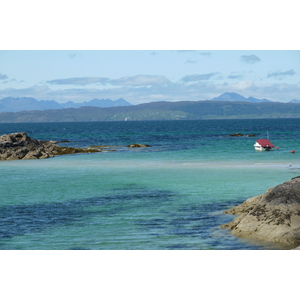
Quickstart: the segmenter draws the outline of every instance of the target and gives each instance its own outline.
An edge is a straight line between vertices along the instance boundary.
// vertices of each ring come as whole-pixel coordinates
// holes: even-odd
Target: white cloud
[[[112,80],[110,80],[110,83],[114,85],[125,86],[141,86],[156,85],[160,85],[169,84],[170,82],[167,78],[163,76],[153,75],[137,75],[135,76],[127,77],[123,77],[118,79]]]
[[[188,75],[184,77],[181,79],[182,81],[187,83],[189,82],[193,82],[205,80],[208,80],[215,75],[219,73],[209,73],[207,74],[200,74]]]
[[[229,79],[242,79],[244,76],[241,74],[233,73],[228,76],[226,77]]]
[[[76,77],[72,78],[58,79],[48,81],[45,83],[56,85],[80,85],[84,86],[85,85],[98,83],[101,84],[106,84],[109,80],[108,78],[98,77]]]
[[[296,74],[294,70],[292,69],[284,72],[280,71],[274,72],[268,74],[267,78],[274,77],[277,79],[283,79],[283,77],[290,76],[294,76]]]
[[[82,86],[96,84],[100,84],[104,85],[108,84],[122,86],[136,86],[159,85],[171,83],[167,78],[163,76],[153,75],[138,75],[134,76],[124,77],[116,79],[112,79],[101,77],[76,77],[72,78],[56,79],[45,82],[52,85],[69,85]]]

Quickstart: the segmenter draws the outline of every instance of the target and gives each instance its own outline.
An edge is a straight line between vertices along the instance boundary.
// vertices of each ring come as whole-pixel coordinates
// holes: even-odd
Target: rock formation
[[[52,157],[53,155],[49,148],[51,148],[55,145],[49,142],[41,142],[28,136],[24,131],[20,133],[16,133],[0,136],[0,160],[9,160],[22,159],[45,158]]]
[[[136,144],[131,144],[125,147],[134,148],[138,148],[151,147],[149,145],[145,144],[138,144],[134,143]]]
[[[83,148],[61,147],[57,146],[54,142],[44,141],[40,141],[30,137],[24,131],[19,133],[14,133],[0,136],[0,160],[8,160],[31,159],[40,159],[52,157],[55,155],[71,154],[76,153],[99,152],[97,149]]]
[[[239,133],[233,133],[235,134],[230,134],[229,137],[240,137],[244,136],[249,137],[255,137],[255,135],[253,134],[247,134],[247,135]]]
[[[250,198],[240,205],[226,211],[224,212],[228,214],[239,215],[232,222],[222,225],[221,227],[231,230],[232,234],[238,237],[276,243],[285,248],[294,248],[300,245],[300,177],[295,177],[295,178],[267,190],[265,194]]]

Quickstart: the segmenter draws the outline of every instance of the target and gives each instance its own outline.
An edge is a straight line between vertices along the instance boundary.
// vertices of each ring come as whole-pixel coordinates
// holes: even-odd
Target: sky
[[[60,103],[69,101],[80,102],[91,100],[95,98],[116,100],[122,98],[133,104],[138,104],[156,101],[188,101],[209,100],[226,92],[235,92],[247,97],[266,98],[273,101],[287,102],[293,99],[300,99],[300,51],[295,50],[128,50],[3,50],[0,53],[0,98],[9,97],[32,97],[38,100],[55,100]]]

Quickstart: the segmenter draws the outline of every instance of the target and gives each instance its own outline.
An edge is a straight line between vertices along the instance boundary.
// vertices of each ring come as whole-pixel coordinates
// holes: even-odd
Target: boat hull
[[[272,151],[274,150],[270,147],[264,147],[257,143],[255,143],[254,146],[255,150],[258,151]]]

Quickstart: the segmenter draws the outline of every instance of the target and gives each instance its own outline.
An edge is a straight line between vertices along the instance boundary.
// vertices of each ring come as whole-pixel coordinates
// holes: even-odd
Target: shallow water
[[[191,249],[269,249],[278,246],[255,244],[234,237],[226,230],[219,229],[219,225],[230,221],[233,217],[221,213],[226,209],[242,202],[248,198],[263,193],[269,188],[299,175],[298,141],[300,134],[300,121],[296,119],[286,120],[242,120],[134,122],[60,123],[36,124],[0,124],[0,134],[22,131],[26,131],[28,135],[41,140],[69,140],[70,143],[60,144],[73,146],[104,145],[120,146],[113,152],[108,152],[62,156],[43,160],[11,161],[0,162],[1,193],[0,220],[0,249]],[[255,152],[253,145],[256,139],[265,136],[268,129],[272,143],[281,148],[271,152]],[[133,143],[151,144],[151,148],[131,149],[124,146]],[[227,137],[234,132],[257,135],[257,137]],[[291,154],[292,148],[297,153]]]

